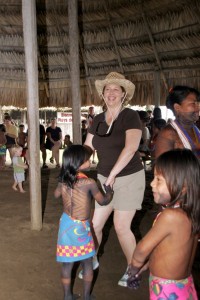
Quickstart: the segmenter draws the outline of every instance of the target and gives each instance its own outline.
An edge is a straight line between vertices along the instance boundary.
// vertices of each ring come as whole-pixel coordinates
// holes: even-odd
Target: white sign
[[[62,112],[57,112],[57,123],[60,124],[72,124],[72,113]]]

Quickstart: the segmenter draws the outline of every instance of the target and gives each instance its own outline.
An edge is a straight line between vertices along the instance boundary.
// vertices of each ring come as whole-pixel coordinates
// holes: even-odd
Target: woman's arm
[[[89,147],[92,149],[92,153],[94,150],[94,148],[92,144],[93,136],[95,136],[90,133],[87,133],[87,136],[85,141],[84,146],[88,146]]]
[[[107,185],[111,185],[111,187],[113,186],[115,179],[116,175],[121,172],[126,165],[127,165],[134,155],[135,153],[138,149],[141,137],[142,131],[138,129],[130,129],[126,131],[125,146],[122,151],[116,162],[109,175],[105,183]]]
[[[62,131],[60,131],[59,134],[59,139],[62,144]]]

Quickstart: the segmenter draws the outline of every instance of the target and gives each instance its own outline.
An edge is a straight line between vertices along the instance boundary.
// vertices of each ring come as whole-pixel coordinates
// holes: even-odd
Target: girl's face
[[[154,201],[155,203],[163,205],[169,203],[171,199],[171,198],[166,182],[165,178],[160,174],[157,173],[156,169],[155,167],[154,174],[154,178],[152,182],[151,183],[152,190],[154,198]]]
[[[178,115],[181,119],[182,118],[191,122],[196,122],[199,118],[199,102],[197,102],[197,98],[195,94],[194,93],[190,93],[182,102],[181,104],[175,104],[174,107],[177,117]]]
[[[22,148],[17,148],[15,151],[15,156],[20,157],[22,153]]]
[[[109,107],[117,107],[121,104],[122,100],[125,95],[120,86],[116,84],[107,84],[104,89],[103,95],[106,103]]]

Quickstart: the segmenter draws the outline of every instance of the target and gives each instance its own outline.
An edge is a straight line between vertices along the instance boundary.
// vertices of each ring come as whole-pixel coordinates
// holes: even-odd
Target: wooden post
[[[27,104],[29,136],[30,166],[29,172],[30,184],[30,197],[31,219],[31,229],[36,230],[41,230],[42,226],[42,217],[41,194],[41,183],[40,160],[39,131],[39,104],[38,81],[38,70],[37,47],[36,17],[36,5],[35,0],[22,0],[23,29],[24,36],[25,56],[26,73],[27,89]]]
[[[78,18],[78,9],[77,0],[68,0],[68,13],[69,31],[69,35],[70,57],[70,70],[71,80],[72,102],[72,106],[73,128],[73,143],[76,144],[78,143],[81,144],[81,105],[80,82],[80,78],[79,55],[79,41]]]
[[[3,118],[2,113],[3,115],[2,110],[2,106],[0,106],[0,123],[3,123]]]
[[[160,105],[160,71],[155,71],[154,74],[154,101],[155,107],[159,107]]]

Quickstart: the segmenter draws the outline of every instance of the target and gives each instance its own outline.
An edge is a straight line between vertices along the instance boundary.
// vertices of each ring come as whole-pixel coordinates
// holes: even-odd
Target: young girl
[[[0,124],[0,170],[4,169],[5,165],[6,157],[6,144],[7,140],[5,134],[6,130],[4,124]]]
[[[62,196],[63,202],[63,213],[60,220],[57,247],[57,261],[62,263],[62,270],[61,274],[62,278],[62,282],[64,290],[65,300],[69,300],[74,299],[71,290],[71,274],[73,263],[79,261],[82,263],[84,284],[84,299],[89,300],[93,275],[92,258],[95,254],[95,247],[90,228],[89,217],[90,219],[91,204],[92,196],[101,205],[107,205],[112,199],[113,192],[109,186],[104,186],[106,191],[105,197],[100,192],[95,181],[84,174],[80,171],[86,169],[90,166],[89,160],[91,153],[89,153],[87,148],[81,145],[71,145],[63,151],[63,161],[59,179],[59,183],[55,191],[55,197]]]
[[[14,172],[14,183],[12,187],[16,192],[18,190],[17,187],[17,186],[19,187],[19,191],[22,193],[25,193],[25,191],[22,184],[24,182],[25,178],[25,169],[29,168],[28,167],[22,160],[22,158],[21,156],[23,148],[18,145],[15,145],[11,148],[12,160]]]
[[[198,160],[190,150],[182,149],[177,149],[163,153],[156,161],[154,175],[154,179],[151,184],[155,202],[161,205],[163,209],[154,222],[152,229],[146,235],[138,244],[133,254],[131,265],[129,267],[129,278],[128,282],[129,286],[135,288],[140,274],[149,266],[150,271],[149,284],[151,300],[160,299],[179,299],[183,300],[189,299],[198,300],[194,285],[191,270],[198,241],[198,234],[200,230],[200,167]]]

